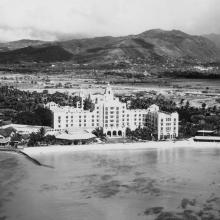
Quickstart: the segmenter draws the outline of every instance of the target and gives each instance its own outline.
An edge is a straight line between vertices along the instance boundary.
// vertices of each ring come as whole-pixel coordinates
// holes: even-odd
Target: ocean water
[[[181,211],[181,203],[182,199],[195,200],[197,204],[192,207],[195,212],[204,211],[208,205],[212,205],[210,210],[216,215],[220,214],[220,148],[181,148],[140,150],[96,151],[41,154],[34,157],[42,163],[50,166],[37,166],[22,156],[12,153],[0,153],[0,220],[101,220],[113,220],[156,219],[157,215],[146,215],[145,211],[150,208],[155,207],[162,207],[164,211],[177,212]]]

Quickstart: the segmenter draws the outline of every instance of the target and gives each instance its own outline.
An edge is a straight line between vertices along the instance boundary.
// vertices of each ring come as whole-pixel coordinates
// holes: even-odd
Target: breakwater
[[[11,148],[0,148],[0,151],[9,152],[14,152],[22,155],[26,158],[33,163],[38,166],[42,166],[46,167],[53,168],[52,166],[43,164],[36,159],[23,152],[22,150]]]

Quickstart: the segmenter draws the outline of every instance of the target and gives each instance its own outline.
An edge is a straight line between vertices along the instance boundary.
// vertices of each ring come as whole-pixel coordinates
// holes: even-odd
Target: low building
[[[91,141],[97,138],[96,137],[96,136],[88,131],[83,129],[79,129],[75,130],[69,130],[64,132],[60,132],[55,135],[56,139],[61,140],[67,142],[69,142],[69,144],[79,144],[85,142]]]
[[[9,128],[15,129],[14,130],[15,132],[22,135],[26,134],[30,134],[34,132],[37,133],[42,127],[45,128],[46,133],[48,131],[54,130],[50,127],[46,126],[39,126],[31,125],[15,124],[7,124],[9,125],[5,125],[1,127],[0,128],[0,129],[5,130]]]

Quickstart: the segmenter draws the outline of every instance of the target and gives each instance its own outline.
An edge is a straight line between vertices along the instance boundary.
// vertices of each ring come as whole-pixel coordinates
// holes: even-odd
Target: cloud
[[[120,35],[135,34],[139,33],[148,29],[156,28],[169,29],[179,29],[193,34],[197,34],[211,32],[220,32],[220,25],[218,24],[220,7],[219,0],[129,0],[0,0],[0,39],[5,41],[16,40],[23,38],[50,40],[60,39],[60,37],[77,36],[92,36],[111,35],[116,36]]]

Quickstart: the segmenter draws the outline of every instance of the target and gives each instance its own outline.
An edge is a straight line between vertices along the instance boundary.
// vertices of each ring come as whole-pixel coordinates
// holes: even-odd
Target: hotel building
[[[156,105],[152,105],[147,109],[148,111],[146,122],[147,126],[151,128],[154,134],[156,134],[158,140],[169,139],[173,139],[177,137],[178,137],[179,119],[179,114],[176,112],[171,113],[160,111],[158,106]]]
[[[111,88],[108,84],[103,95],[90,95],[90,98],[94,104],[94,110],[84,110],[83,102],[85,97],[81,93],[80,95],[82,99],[81,103],[77,103],[77,107],[65,106],[60,106],[53,102],[48,103],[45,107],[51,110],[53,114],[53,128],[58,131],[61,130],[69,130],[78,128],[82,128],[94,130],[96,128],[103,128],[103,132],[109,137],[116,137],[120,136],[124,137],[126,132],[126,128],[131,128],[129,129],[134,130],[139,127],[150,126],[158,133],[158,139],[165,137],[168,133],[170,134],[169,138],[173,138],[178,136],[178,113],[167,114],[160,112],[158,106],[154,105],[147,109],[134,109],[136,110],[127,109],[126,103],[120,102],[119,98],[115,97]],[[169,120],[169,126],[166,122],[162,127],[161,125],[161,118],[169,118],[172,114],[172,124]],[[176,125],[174,129],[174,117]],[[170,130],[168,131],[168,126]]]

